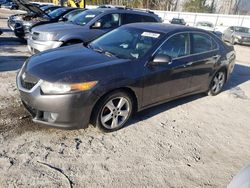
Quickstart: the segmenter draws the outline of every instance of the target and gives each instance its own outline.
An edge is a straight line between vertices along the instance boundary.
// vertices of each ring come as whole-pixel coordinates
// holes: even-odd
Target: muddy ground
[[[184,98],[152,108],[137,114],[131,121],[127,127],[119,131],[111,133],[104,133],[93,127],[83,130],[70,131],[54,129],[33,123],[21,104],[15,82],[16,73],[25,59],[29,57],[26,46],[23,42],[17,39],[7,27],[7,17],[15,12],[0,9],[0,27],[5,32],[0,37],[0,183],[1,187],[147,187],[225,187],[239,170],[249,162],[250,158],[250,81],[250,46],[236,46],[237,56],[237,65],[230,81],[223,92],[214,98],[202,94]]]

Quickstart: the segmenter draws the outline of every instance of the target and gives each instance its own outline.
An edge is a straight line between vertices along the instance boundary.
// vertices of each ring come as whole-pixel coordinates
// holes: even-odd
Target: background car
[[[94,125],[109,131],[114,131],[124,127],[126,123],[134,112],[184,96],[204,92],[210,95],[216,95],[221,92],[225,83],[229,79],[234,67],[235,59],[235,54],[233,46],[229,46],[209,32],[195,28],[167,24],[153,23],[135,23],[120,27],[106,34],[86,45],[78,44],[47,51],[31,57],[23,66],[17,77],[17,85],[20,91],[20,95],[25,107],[29,110],[35,122],[56,127],[71,128],[86,128],[90,122]]]
[[[61,18],[62,20],[63,16],[71,11],[76,9],[77,8],[67,7],[58,7],[58,8],[43,16],[44,17],[39,17],[31,19],[27,21],[23,21],[22,23],[16,23],[14,31],[16,36],[20,38],[27,38],[29,33],[30,33],[31,28],[37,26],[45,24],[53,23],[58,22]]]
[[[212,22],[202,21],[201,22],[197,22],[195,26],[198,28],[203,29],[209,31],[215,31],[215,28]]]
[[[202,21],[201,22],[197,22],[195,26],[195,27],[206,30],[207,31],[208,31],[212,32],[220,38],[222,38],[222,32],[218,31],[217,28],[215,28],[214,24],[212,22]]]
[[[5,1],[1,3],[0,2],[0,7],[3,8],[12,9],[10,10],[14,9],[17,10],[19,8],[17,4],[11,1]]]
[[[0,28],[0,36],[3,32]]]
[[[67,45],[71,45],[76,43],[89,42],[110,31],[116,28],[126,24],[137,22],[162,22],[161,18],[155,14],[151,12],[145,11],[139,11],[130,9],[122,8],[99,8],[95,9],[87,10],[79,14],[70,21],[72,22],[60,23],[48,24],[32,28],[31,36],[28,40],[28,47],[31,53],[37,53],[42,51]]]
[[[185,25],[186,25],[186,23],[184,19],[180,18],[174,18],[169,22],[172,24]]]
[[[8,26],[13,32],[15,28],[16,23],[22,25],[23,21],[28,21],[35,18],[42,17],[46,14],[47,14],[56,9],[60,7],[59,6],[47,5],[38,6],[40,10],[39,10],[33,7],[37,7],[37,5],[31,4],[32,5],[28,8],[24,6],[20,5],[20,9],[27,11],[27,13],[17,14],[13,15],[8,18],[7,23]]]
[[[222,38],[225,41],[227,41],[231,43],[232,45],[237,44],[250,44],[250,28],[244,27],[234,26],[232,26],[230,27],[224,31]]]

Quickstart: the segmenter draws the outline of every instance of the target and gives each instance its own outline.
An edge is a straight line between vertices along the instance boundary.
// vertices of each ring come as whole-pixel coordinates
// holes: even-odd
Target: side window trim
[[[205,33],[197,31],[187,31],[185,32],[179,32],[171,35],[166,38],[157,49],[153,52],[151,57],[155,56],[155,55],[160,48],[164,45],[166,41],[170,39],[172,37],[178,34],[188,34],[189,36],[189,50],[190,50],[189,52],[190,54],[188,55],[175,58],[171,59],[174,60],[176,60],[188,57],[195,55],[199,55],[212,52],[219,50],[219,45],[217,41],[212,38],[212,37]],[[204,34],[208,36],[216,43],[217,47],[216,49],[204,52],[193,54],[191,54],[191,35],[192,34],[194,33],[199,33]]]

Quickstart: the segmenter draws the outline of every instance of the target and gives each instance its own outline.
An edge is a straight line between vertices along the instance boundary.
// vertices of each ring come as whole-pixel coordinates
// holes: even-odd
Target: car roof
[[[206,33],[210,33],[208,32],[198,28],[188,26],[178,25],[162,23],[131,23],[133,24],[128,24],[122,27],[131,27],[141,29],[148,30],[156,32],[158,32],[166,34],[174,32],[192,31],[196,31]]]
[[[104,13],[134,13],[144,15],[153,16],[157,16],[157,17],[159,16],[155,14],[151,11],[147,10],[134,9],[124,8],[119,8],[113,7],[115,8],[110,7],[112,8],[102,8],[88,9],[91,11],[96,11]]]

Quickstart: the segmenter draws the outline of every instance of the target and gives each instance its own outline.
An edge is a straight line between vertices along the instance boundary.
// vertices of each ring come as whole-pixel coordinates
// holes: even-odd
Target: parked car
[[[204,21],[200,21],[202,22],[198,22],[196,23],[196,27],[202,29],[209,31],[215,31],[215,28],[213,23],[212,22]]]
[[[86,128],[89,122],[106,130],[113,131],[123,128],[133,113],[170,100],[193,94],[206,92],[210,95],[216,95],[221,92],[225,83],[229,79],[234,67],[235,59],[235,52],[233,46],[227,45],[211,33],[200,29],[182,26],[156,23],[137,23],[125,25],[104,35],[85,46],[80,44],[50,50],[33,56],[26,61],[17,76],[17,85],[24,105],[32,115],[34,122],[56,127],[71,128]]]
[[[13,10],[13,9],[17,10],[19,8],[17,4],[12,2],[13,1],[6,1],[0,4],[1,9],[2,8],[5,8]]]
[[[56,9],[47,14],[42,17],[31,19],[28,21],[24,21],[21,23],[16,23],[14,31],[16,36],[20,38],[25,38],[25,40],[28,36],[32,27],[35,27],[41,25],[58,22],[59,20],[63,18],[64,15],[71,11],[76,9],[77,8],[67,7],[60,7]]]
[[[222,37],[224,41],[227,41],[231,43],[232,45],[237,44],[250,44],[250,28],[244,27],[234,26],[232,26],[225,30]]]
[[[0,36],[3,32],[0,28]]]
[[[222,32],[221,32],[217,30],[212,22],[204,21],[200,21],[202,22],[197,22],[195,26],[198,28],[203,29],[207,31],[213,32],[215,34],[220,38],[222,38]]]
[[[8,18],[7,23],[8,26],[13,32],[15,28],[16,23],[17,24],[23,25],[21,24],[25,21],[30,21],[32,19],[36,19],[40,17],[42,17],[47,14],[56,9],[60,7],[58,6],[47,5],[45,6],[39,6],[39,8],[40,10],[35,9],[37,8],[33,8],[37,5],[33,5],[29,6],[29,9],[25,7],[20,5],[21,9],[27,11],[27,13],[18,14],[12,15]]]
[[[186,25],[186,21],[185,23],[184,19],[180,18],[174,18],[169,22],[172,24],[185,25]]]
[[[161,22],[161,18],[160,18],[155,14],[151,12],[134,10],[123,8],[99,8],[95,9],[87,10],[72,19],[71,22],[61,23],[57,23],[39,26],[33,28],[31,32],[31,36],[28,40],[28,47],[31,53],[37,53],[46,50],[72,44],[84,42],[89,42],[110,31],[122,25],[135,22]]]

